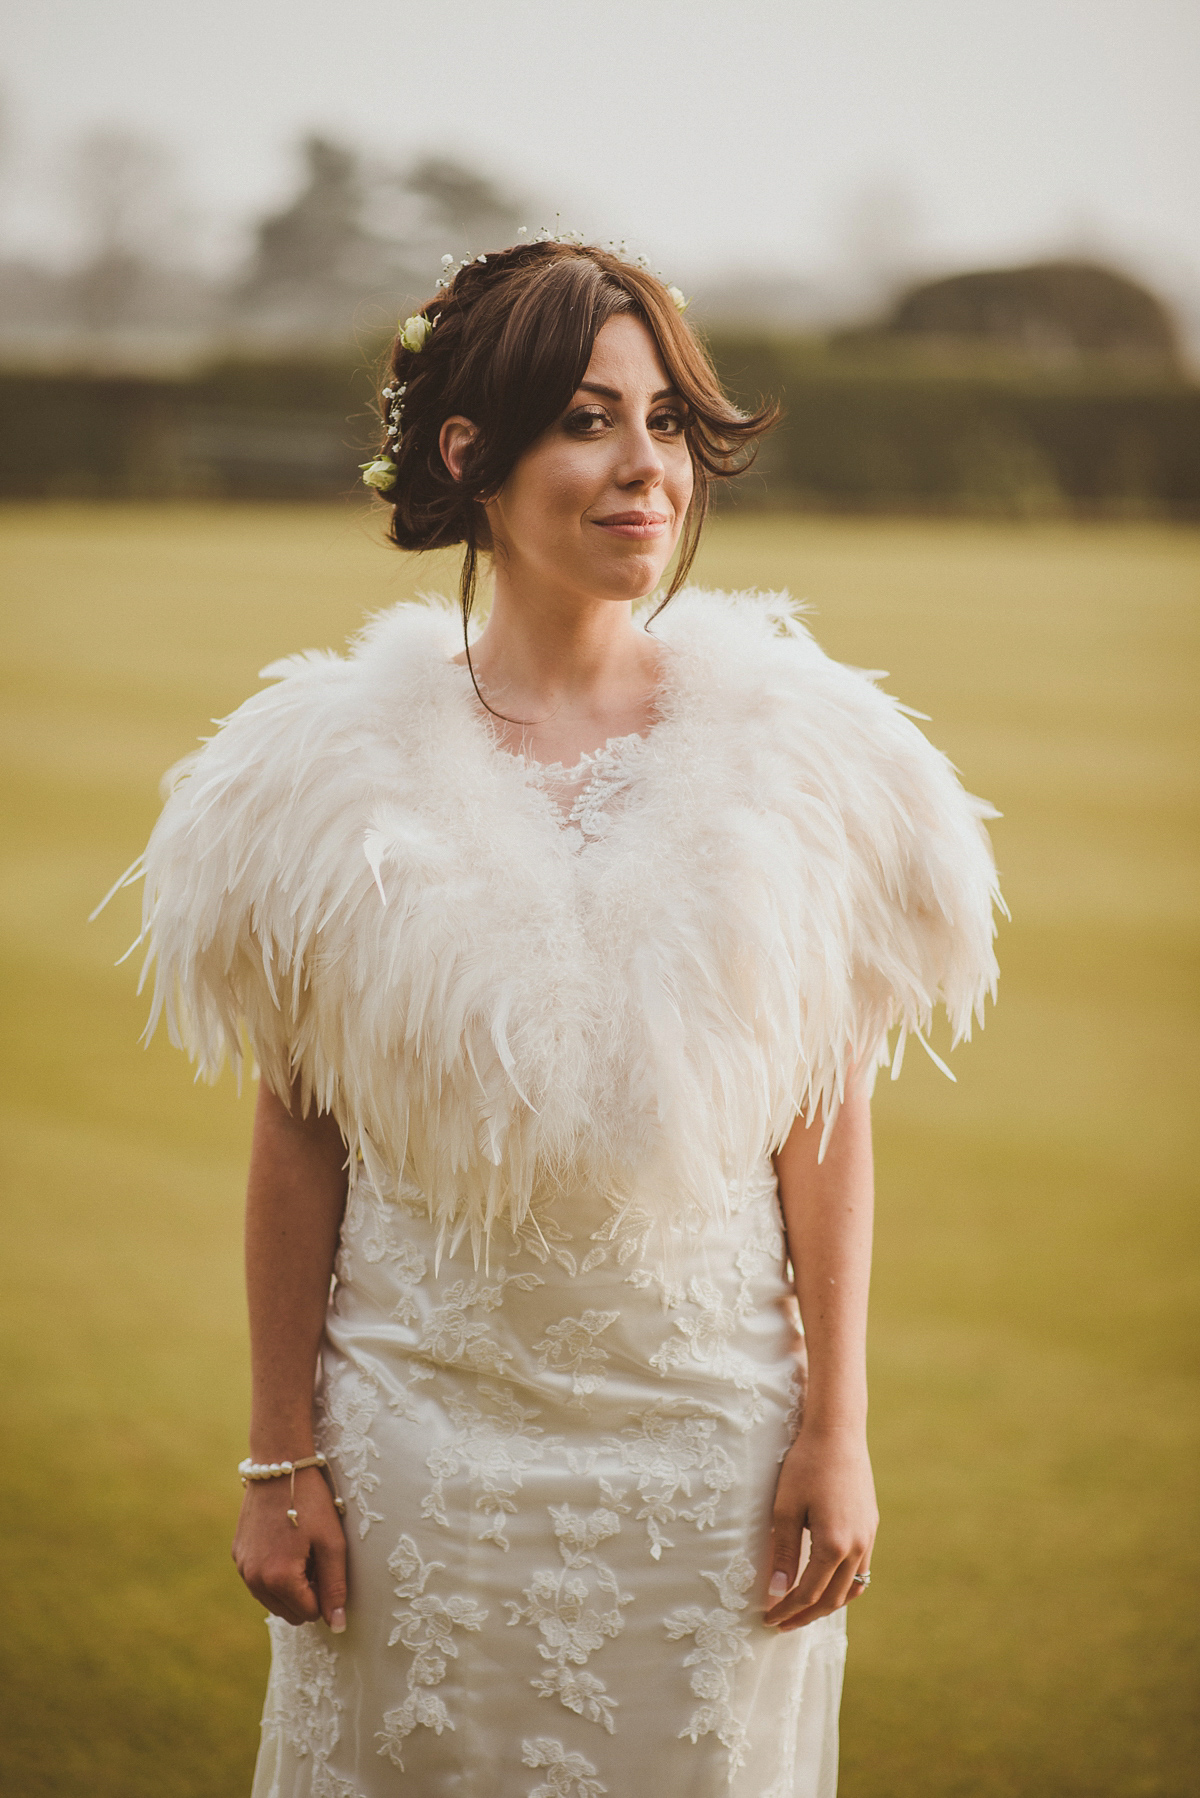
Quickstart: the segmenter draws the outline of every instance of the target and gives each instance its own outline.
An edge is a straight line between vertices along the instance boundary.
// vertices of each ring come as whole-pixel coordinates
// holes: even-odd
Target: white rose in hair
[[[395,482],[396,474],[396,465],[389,457],[382,457],[361,465],[363,484],[379,492],[385,492],[391,489]]]
[[[400,343],[412,353],[419,353],[424,347],[434,327],[434,321],[421,314],[411,316],[405,320],[400,331]]]

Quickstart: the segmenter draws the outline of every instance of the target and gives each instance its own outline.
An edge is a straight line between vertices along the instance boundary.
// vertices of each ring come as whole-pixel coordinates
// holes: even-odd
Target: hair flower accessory
[[[402,324],[399,334],[399,342],[413,354],[419,353],[424,347],[435,326],[436,321],[421,314],[409,316]]]
[[[400,440],[402,433],[402,418],[404,399],[407,389],[407,382],[396,386],[387,386],[382,389],[381,398],[387,402],[387,428],[386,432],[387,442],[385,447],[389,450]]]
[[[667,291],[668,295],[680,313],[684,313],[691,302],[676,285],[667,285]]]
[[[368,487],[380,493],[390,491],[396,481],[396,465],[390,457],[382,456],[360,465],[362,472],[362,481]]]

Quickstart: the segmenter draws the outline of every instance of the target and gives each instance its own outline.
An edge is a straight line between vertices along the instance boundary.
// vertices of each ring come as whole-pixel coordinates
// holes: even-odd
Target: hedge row
[[[748,401],[767,393],[781,398],[786,414],[743,489],[747,501],[826,509],[1007,512],[1137,512],[1200,518],[1200,387],[1105,369],[1050,377],[1012,369],[952,368],[821,349],[791,340],[723,336],[711,345],[730,389]],[[357,465],[372,446],[371,377],[365,366],[333,363],[229,363],[188,381],[0,373],[0,495],[11,497],[170,497],[323,498],[356,491]]]
[[[768,393],[781,397],[787,413],[779,431],[765,442],[753,485],[786,503],[838,509],[958,510],[1025,514],[1056,511],[1156,513],[1200,517],[1200,387],[1099,366],[1049,375],[1018,367],[932,367],[928,358],[822,352],[787,340],[722,338],[711,345],[729,389],[749,403]]]
[[[177,498],[192,495],[258,498],[325,498],[351,491],[371,430],[371,377],[366,369],[342,363],[225,364],[192,379],[176,380],[94,375],[0,373],[0,495],[15,497]]]

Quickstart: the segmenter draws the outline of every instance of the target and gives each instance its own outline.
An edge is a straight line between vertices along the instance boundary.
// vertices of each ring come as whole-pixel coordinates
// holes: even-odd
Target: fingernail
[[[337,1634],[343,1633],[346,1628],[346,1614],[344,1608],[338,1607],[331,1612],[329,1627],[332,1633]]]
[[[770,1598],[779,1598],[786,1594],[789,1588],[789,1582],[787,1574],[782,1570],[776,1570],[773,1574],[769,1583],[768,1594]]]

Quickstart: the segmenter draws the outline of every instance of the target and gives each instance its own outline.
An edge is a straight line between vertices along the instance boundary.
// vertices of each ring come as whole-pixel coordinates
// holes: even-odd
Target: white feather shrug
[[[387,1188],[407,1172],[449,1234],[484,1239],[498,1214],[518,1220],[539,1194],[584,1180],[630,1198],[717,1208],[803,1111],[832,1118],[850,1065],[884,1061],[891,1026],[923,1034],[940,999],[960,1039],[996,984],[992,908],[998,897],[981,801],[972,798],[895,701],[818,650],[786,598],[687,592],[652,627],[668,648],[666,681],[637,782],[602,843],[574,854],[549,799],[494,742],[457,664],[454,615],[434,606],[400,605],[376,619],[347,656],[309,652],[266,669],[275,684],[248,700],[180,768],[145,855],[145,936],[155,968],[151,1030],[160,1013],[209,1078],[240,1053],[242,1024],[266,1080],[283,1094],[298,1076],[306,1098],[336,1115],[352,1151]]]

